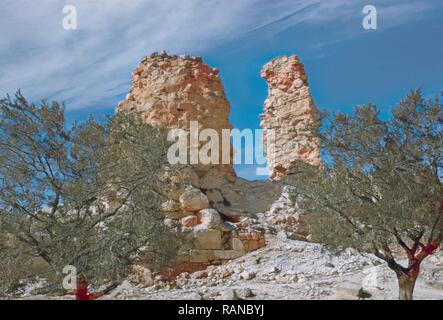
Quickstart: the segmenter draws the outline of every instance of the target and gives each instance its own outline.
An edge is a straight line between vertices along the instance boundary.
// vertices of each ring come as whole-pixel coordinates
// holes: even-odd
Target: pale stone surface
[[[260,212],[264,212],[268,210],[273,202],[278,199],[281,192],[281,184],[276,182],[266,181],[268,180],[250,181],[246,180],[239,177],[233,178],[224,174],[217,170],[208,170],[200,179],[200,187],[208,190],[207,195],[213,207],[225,215],[251,215]]]
[[[198,211],[203,209],[207,209],[209,206],[209,201],[206,195],[202,193],[199,189],[193,188],[189,188],[180,196],[179,200],[182,208],[187,211]]]
[[[172,200],[169,200],[165,202],[161,205],[161,210],[164,212],[169,212],[180,211],[181,209],[180,203],[176,201]]]
[[[249,181],[236,177],[232,164],[210,164],[193,163],[178,170],[165,170],[165,180],[169,183],[165,191],[169,200],[162,205],[162,210],[171,228],[180,228],[194,239],[194,245],[186,248],[190,261],[199,263],[236,258],[240,254],[256,250],[266,245],[263,232],[251,225],[257,223],[244,217],[255,219],[257,213],[266,212],[281,194],[282,183],[275,181]],[[200,133],[203,129],[214,129],[220,139],[222,129],[230,129],[229,116],[230,109],[218,71],[209,67],[199,57],[179,56],[171,56],[164,52],[143,58],[138,67],[133,71],[131,88],[127,98],[118,105],[117,113],[125,111],[134,112],[140,115],[146,123],[163,127],[167,129],[182,129],[189,132],[191,121],[197,121]],[[262,74],[269,84],[269,96],[265,104],[265,112],[262,123],[265,130],[276,129],[278,134],[276,146],[278,163],[273,167],[273,176],[276,180],[290,172],[295,160],[303,160],[313,164],[316,158],[313,150],[306,151],[307,127],[315,122],[316,109],[310,97],[302,64],[294,57],[275,59],[264,67]],[[190,255],[189,249],[217,250],[217,253],[199,252]],[[302,143],[302,147],[294,149],[286,144],[293,140]],[[232,159],[232,148],[228,143],[228,159]],[[289,166],[280,172],[279,162]],[[239,232],[237,236],[229,234],[234,228]],[[288,129],[290,134],[282,137],[284,129]],[[222,160],[223,152],[219,150],[219,160]],[[198,147],[202,147],[206,143],[198,143]],[[188,152],[190,140],[188,133]]]
[[[221,231],[230,231],[234,228],[224,223],[216,209],[203,209],[205,210],[200,210],[197,214],[200,219],[201,223],[200,225],[195,228],[197,229],[213,229]]]
[[[179,251],[177,255],[177,262],[180,263],[189,263],[190,261],[190,254],[189,250],[185,250],[183,249]]]
[[[161,126],[167,129],[178,129],[189,130],[191,121],[198,121],[200,130],[209,128],[215,130],[220,138],[223,129],[232,129],[229,120],[230,107],[225,95],[223,86],[217,70],[209,67],[199,57],[179,56],[173,56],[163,53],[144,57],[132,74],[132,85],[127,98],[118,105],[117,112],[128,111],[140,114],[147,123]],[[206,190],[212,208],[221,209],[227,214],[236,213],[251,215],[257,212],[265,212],[279,194],[279,186],[273,185],[268,181],[247,181],[236,177],[232,164],[205,165],[198,163],[187,167],[178,175],[171,178],[174,184],[167,191],[169,199],[178,200],[185,191],[186,184]],[[232,156],[232,149],[229,145],[229,160]],[[223,157],[220,149],[219,156]]]
[[[164,216],[168,219],[171,219],[175,221],[175,220],[179,220],[192,214],[192,212],[190,212],[181,210],[179,211],[174,211],[166,212],[162,212]]]
[[[222,237],[222,236],[221,232],[217,230],[207,229],[199,229],[193,231],[195,241],[193,246],[197,249],[219,249],[223,248]]]
[[[218,300],[239,300],[237,295],[235,291],[236,290],[230,289],[225,289],[218,298]]]
[[[274,202],[269,210],[264,213],[264,215],[260,216],[260,224],[266,229],[266,233],[278,234],[283,237],[295,240],[306,240],[310,237],[306,222],[306,214],[299,207],[297,199],[297,190],[293,187],[285,186],[278,200]],[[288,176],[287,180],[291,180],[293,178]],[[292,183],[295,185],[296,181]]]
[[[254,272],[250,272],[245,270],[246,271],[241,272],[239,275],[239,279],[242,280],[250,280],[254,278],[255,278],[256,274]]]
[[[215,259],[222,260],[230,260],[238,258],[244,255],[246,251],[242,250],[214,250],[213,253]]]
[[[191,167],[185,167],[180,173],[180,182],[189,184],[197,188],[199,188],[200,187],[199,178],[197,174],[193,168]]]
[[[235,290],[236,293],[239,298],[244,299],[254,297],[254,295],[253,291],[249,288],[240,288]]]
[[[154,280],[152,274],[152,272],[148,269],[140,265],[133,265],[130,271],[130,275],[128,276],[128,280],[133,283],[136,283],[138,288],[143,288],[151,286],[154,284]]]
[[[247,251],[253,251],[259,248],[260,247],[259,242],[258,240],[249,240],[247,243]]]
[[[154,275],[154,286],[147,288],[138,288],[125,281],[124,290],[116,290],[99,299],[150,300],[177,300],[188,299],[191,292],[201,296],[204,300],[220,299],[226,290],[234,290],[236,295],[243,299],[252,298],[256,300],[295,300],[327,300],[336,299],[336,288],[344,282],[361,283],[367,269],[376,267],[379,281],[377,287],[369,291],[372,296],[367,299],[375,300],[398,300],[398,281],[395,274],[384,262],[369,254],[359,254],[346,250],[338,252],[329,250],[318,244],[289,240],[268,239],[271,241],[267,247],[222,264],[214,265],[208,265],[206,269],[208,276],[202,278],[195,276],[192,271],[180,273],[175,279],[166,279]],[[427,259],[422,262],[421,275],[418,279],[413,299],[422,300],[443,300],[443,294],[441,283],[441,273],[436,273],[435,263]],[[24,289],[25,294],[21,295],[21,299],[57,299],[73,299],[72,295],[59,297],[49,296],[32,296],[38,293],[34,285],[30,283]],[[193,252],[193,258],[201,264],[208,264],[207,261],[214,261],[213,250],[202,250]],[[249,280],[243,279],[245,272],[256,274],[254,278]],[[226,297],[232,296],[232,292],[226,292]],[[398,261],[403,264],[408,261]],[[355,290],[351,298],[354,299]]]
[[[214,251],[212,250],[190,250],[189,253],[190,258],[190,262],[195,263],[206,263],[209,261],[214,260]]]
[[[264,112],[261,116],[262,120],[261,124],[265,133],[265,146],[272,145],[274,150],[272,154],[267,154],[271,178],[279,180],[296,168],[297,161],[302,161],[312,165],[321,165],[318,142],[315,136],[315,129],[318,124],[318,112],[310,93],[304,66],[295,54],[289,57],[279,57],[266,64],[262,69],[261,76],[268,82],[268,96],[264,104]],[[266,134],[268,130],[275,130],[275,141],[266,141]]]
[[[167,181],[169,180],[171,184],[169,187],[170,191],[177,191],[181,189],[185,192],[186,186],[191,186],[196,188],[200,188],[199,178],[196,172],[192,166],[186,166],[176,170],[167,170],[164,175],[164,179]]]
[[[168,129],[180,128],[189,131],[191,121],[198,121],[200,133],[203,129],[209,128],[217,131],[220,140],[222,129],[232,129],[229,121],[230,105],[225,95],[224,88],[219,75],[219,71],[203,63],[201,57],[177,56],[172,56],[165,53],[144,57],[132,74],[132,84],[126,99],[119,104],[117,112],[128,111],[135,112],[141,115],[146,123],[164,126]],[[209,165],[199,164],[193,166],[198,173],[214,168],[230,175],[235,175],[232,164],[223,164],[222,151],[220,142],[219,157],[219,164]],[[229,160],[232,156],[232,151],[229,147],[226,154]]]
[[[193,215],[189,216],[187,216],[181,219],[181,222],[182,226],[190,228],[195,227],[199,222],[197,216]]]
[[[362,287],[361,283],[349,282],[343,282],[338,285],[336,289],[336,299],[343,300],[354,300],[358,299],[358,296],[361,289],[362,291]]]
[[[217,189],[209,189],[207,192],[207,196],[210,202],[213,203],[223,203],[224,198],[223,197],[222,193]]]
[[[245,250],[244,249],[244,245],[242,241],[240,239],[236,238],[232,238],[229,240],[230,248],[237,251]]]
[[[185,300],[189,300],[194,301],[203,300],[201,295],[200,294],[195,292],[190,292],[192,293],[187,294],[184,299]]]

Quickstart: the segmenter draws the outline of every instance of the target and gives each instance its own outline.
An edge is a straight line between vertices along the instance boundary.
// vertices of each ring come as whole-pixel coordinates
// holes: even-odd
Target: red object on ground
[[[76,291],[76,300],[90,300],[89,297],[87,288],[78,288]]]
[[[99,296],[100,298],[100,294],[92,293],[88,293],[88,282],[85,280],[81,280],[77,283],[77,287],[75,295],[76,295],[76,300],[96,300]]]

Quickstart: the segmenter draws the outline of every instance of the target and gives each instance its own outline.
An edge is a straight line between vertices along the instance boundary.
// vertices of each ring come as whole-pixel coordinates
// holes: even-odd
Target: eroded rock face
[[[295,55],[288,57],[279,57],[266,64],[261,71],[261,76],[268,82],[268,97],[264,104],[264,112],[261,116],[262,120],[261,124],[265,133],[265,140],[268,150],[275,150],[267,156],[272,179],[278,180],[289,174],[296,166],[296,162],[300,160],[312,165],[321,165],[318,142],[315,138],[315,129],[318,124],[316,107],[310,93],[304,66]],[[272,129],[275,133],[275,141],[268,141],[267,131]],[[272,144],[272,148],[269,149],[268,144]]]
[[[232,129],[228,119],[230,111],[230,105],[226,98],[223,86],[217,70],[203,63],[201,58],[197,57],[168,55],[165,52],[144,57],[132,74],[132,85],[130,91],[125,100],[120,103],[117,109],[117,113],[124,111],[137,112],[147,123],[161,126],[170,129],[182,129],[189,132],[191,121],[198,121],[200,131],[207,128],[214,129],[218,134],[221,143],[223,129]],[[173,184],[168,191],[168,197],[172,200],[165,204],[165,211],[169,217],[186,217],[186,211],[197,211],[202,208],[183,207],[183,202],[180,198],[189,186],[201,189],[209,200],[209,207],[221,210],[225,215],[236,214],[244,214],[249,215],[259,212],[264,212],[267,208],[280,194],[279,186],[274,185],[269,181],[256,181],[252,182],[236,177],[232,164],[192,164],[188,167],[183,169],[180,176],[172,177]],[[182,202],[182,212],[178,212],[177,201]],[[224,154],[220,149],[220,163]],[[230,144],[228,150],[232,157]]]
[[[209,201],[206,195],[204,194],[198,189],[191,187],[189,187],[179,198],[182,209],[186,211],[198,211],[200,210],[209,208]]]
[[[265,229],[257,221],[257,214],[266,212],[279,197],[282,189],[282,183],[270,180],[260,181],[248,181],[236,176],[232,164],[222,164],[226,156],[220,142],[219,163],[213,164],[191,163],[179,172],[165,170],[165,179],[171,183],[166,189],[167,199],[161,208],[165,224],[188,235],[192,241],[192,245],[182,248],[179,259],[182,263],[201,264],[216,263],[236,258],[265,246]],[[217,69],[209,68],[199,57],[175,56],[160,53],[143,58],[140,64],[133,73],[131,89],[125,100],[118,105],[117,113],[125,111],[138,113],[146,123],[163,127],[167,129],[180,129],[190,131],[192,124],[198,123],[198,130],[215,129],[221,142],[224,129],[232,129],[228,120],[230,109]],[[262,74],[269,84],[269,96],[265,104],[265,112],[262,123],[265,130],[276,129],[277,138],[275,145],[276,153],[276,162],[269,158],[275,180],[289,173],[295,161],[300,159],[312,164],[320,163],[316,144],[308,142],[308,126],[314,124],[317,111],[310,96],[302,64],[293,56],[274,60],[264,67]],[[232,148],[228,142],[228,158],[232,159]],[[199,148],[207,143],[200,141]],[[188,148],[191,143],[188,134]],[[298,142],[295,148],[293,141]]]
[[[117,113],[125,110],[139,113],[146,122],[150,124],[160,125],[169,129],[183,129],[189,132],[191,121],[197,121],[199,131],[208,128],[216,130],[221,140],[222,129],[232,129],[228,119],[230,111],[230,106],[225,94],[223,85],[220,78],[218,69],[212,68],[205,64],[200,57],[178,56],[171,56],[163,52],[144,57],[132,74],[132,86],[125,100],[120,103],[117,109]],[[222,151],[220,142],[219,160],[217,165],[194,165],[194,169],[200,174],[209,170],[214,167],[223,172],[231,175],[235,175],[231,164],[223,164]],[[228,157],[232,157],[232,151],[228,149]]]
[[[256,213],[260,212],[264,212],[269,209],[270,205],[277,199],[281,193],[281,184],[267,180],[253,181],[249,181],[236,176],[234,179],[226,179],[227,177],[217,170],[209,170],[200,180],[200,187],[205,190],[210,202],[211,207],[215,208],[225,215],[232,218],[243,215],[252,216]]]

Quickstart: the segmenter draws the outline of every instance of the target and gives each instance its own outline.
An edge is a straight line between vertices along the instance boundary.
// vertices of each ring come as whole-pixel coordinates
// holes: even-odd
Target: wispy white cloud
[[[360,14],[364,2],[357,0],[331,0],[327,1],[311,0],[300,1],[292,0],[269,1],[265,0],[246,0],[236,1],[214,0],[84,0],[55,1],[51,0],[3,0],[0,15],[0,95],[13,92],[20,87],[31,100],[50,98],[67,102],[67,107],[72,109],[105,103],[128,90],[131,72],[142,56],[163,49],[176,53],[204,54],[206,50],[212,49],[225,42],[243,38],[250,34],[264,32],[274,34],[302,22],[316,24],[345,18],[351,14]],[[407,5],[398,1],[383,1],[385,10],[379,12],[384,17],[389,16],[391,25],[399,25],[415,14],[429,9],[434,1],[410,1]],[[66,4],[76,5],[78,15],[78,30],[64,30],[62,26],[63,8]]]

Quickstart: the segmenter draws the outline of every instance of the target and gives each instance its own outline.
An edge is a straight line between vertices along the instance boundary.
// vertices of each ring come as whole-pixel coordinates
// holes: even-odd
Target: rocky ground
[[[275,237],[268,246],[221,266],[212,266],[205,270],[185,275],[171,286],[156,285],[143,289],[132,286],[129,282],[125,282],[104,299],[191,299],[195,300],[212,299],[247,299],[258,300],[281,299],[358,299],[359,292],[364,292],[367,299],[397,299],[397,285],[395,274],[387,268],[381,260],[369,254],[363,254],[347,249],[340,253],[334,254],[324,249],[321,245]],[[434,255],[424,262],[421,274],[415,292],[415,299],[443,299],[443,258]],[[371,274],[375,269],[376,281],[371,281]]]
[[[268,246],[255,251],[221,266],[211,266],[204,270],[189,274],[183,274],[174,282],[164,282],[156,279],[147,288],[140,288],[126,281],[113,291],[100,299],[173,300],[181,299],[190,300],[231,300],[235,299],[254,300],[279,300],[296,299],[321,300],[342,299],[351,300],[360,298],[381,300],[397,299],[397,282],[394,273],[386,267],[385,263],[370,254],[362,254],[350,249],[337,253],[332,253],[320,245],[306,242],[287,239],[280,235],[271,240]],[[441,251],[439,255],[429,257],[423,264],[421,274],[416,286],[414,298],[418,300],[424,299],[443,300],[443,256]],[[48,299],[49,297],[31,295],[33,291],[29,290],[21,298],[28,299]],[[71,295],[54,299],[72,299]]]
[[[266,234],[267,246],[220,265],[213,265],[204,270],[191,273],[182,273],[174,280],[168,281],[140,266],[136,269],[131,277],[117,288],[100,299],[139,299],[143,300],[176,299],[210,300],[214,299],[249,299],[253,300],[286,299],[357,299],[361,298],[382,300],[398,298],[397,280],[393,271],[387,268],[386,263],[370,254],[363,254],[349,248],[338,252],[331,252],[321,245],[304,241],[294,240],[300,238],[292,229],[298,225],[298,215],[287,193],[283,193],[279,200],[274,203],[268,212],[249,222],[263,228]],[[424,260],[414,294],[414,299],[443,299],[443,251]],[[31,292],[35,285],[23,291],[22,299],[48,299],[48,296],[36,296]],[[73,299],[71,295],[56,299]]]

